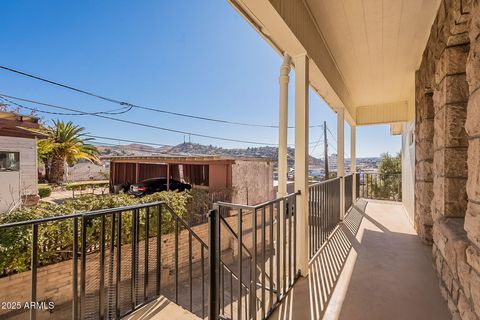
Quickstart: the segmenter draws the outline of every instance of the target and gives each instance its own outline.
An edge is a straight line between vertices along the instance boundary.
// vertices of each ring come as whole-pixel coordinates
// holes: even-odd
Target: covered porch
[[[258,309],[267,309],[266,316],[272,318],[380,319],[396,317],[405,318],[438,319],[449,318],[478,319],[480,312],[480,167],[479,79],[480,6],[477,1],[461,0],[416,1],[372,0],[359,1],[297,0],[228,0],[238,12],[284,59],[279,69],[279,177],[278,200],[286,196],[288,102],[290,73],[294,69],[295,153],[295,190],[298,194],[295,203],[294,274],[298,275],[298,281],[290,285],[277,284],[278,307],[261,304]],[[348,199],[358,199],[357,175],[352,176],[353,182],[347,186],[348,174],[356,173],[356,133],[362,125],[390,125],[391,134],[401,135],[402,179],[401,204],[385,204],[369,202],[364,209],[354,202],[354,208],[347,216]],[[308,90],[316,92],[337,116],[337,164],[338,190],[331,194],[328,187],[316,191],[310,184],[308,175],[310,108]],[[350,173],[345,170],[345,125],[350,126]],[[335,199],[338,228],[331,234],[330,199]],[[316,228],[322,230],[316,239]],[[325,229],[330,237],[325,241]],[[251,318],[258,318],[254,311]]]
[[[284,301],[273,313],[269,319],[388,319],[451,319],[446,302],[441,295],[436,274],[432,267],[432,251],[421,242],[411,224],[402,203],[387,201],[359,199],[314,257],[309,261],[309,272],[307,277],[299,279],[286,296]]]

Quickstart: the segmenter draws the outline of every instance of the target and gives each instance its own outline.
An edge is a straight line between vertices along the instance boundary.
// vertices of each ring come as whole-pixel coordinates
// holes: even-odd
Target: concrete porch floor
[[[423,245],[411,225],[401,204],[383,201],[359,200],[341,225],[332,235],[330,239],[311,261],[308,278],[300,278],[280,307],[276,309],[269,319],[342,319],[349,320],[406,319],[439,320],[451,318],[446,302],[441,295],[437,278],[432,267],[430,247]]]

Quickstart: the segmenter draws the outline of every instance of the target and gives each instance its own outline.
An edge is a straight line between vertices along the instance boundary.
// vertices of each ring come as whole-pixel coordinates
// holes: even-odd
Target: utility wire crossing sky
[[[145,1],[136,4],[125,0],[97,2],[87,1],[68,3],[42,3],[27,0],[20,2],[1,2],[0,11],[16,13],[3,17],[3,27],[0,31],[3,43],[10,44],[9,50],[3,50],[0,71],[0,90],[3,102],[19,107],[26,111],[36,110],[44,116],[44,121],[58,118],[81,125],[93,136],[110,138],[125,143],[132,141],[153,145],[175,145],[182,142],[186,134],[196,142],[230,148],[278,144],[278,76],[282,59],[238,14],[227,2],[210,1],[200,2],[171,2]],[[311,152],[323,153],[318,146],[323,138],[322,122],[326,121],[329,134],[329,149],[334,152],[336,116],[316,94],[310,90],[310,138]],[[400,148],[399,138],[386,136],[387,126],[357,128],[357,156],[376,156],[385,151],[398,152]],[[294,120],[294,69],[290,74],[289,101],[289,123]],[[289,130],[288,139],[291,146],[294,140],[294,130]],[[345,131],[347,155],[349,146],[348,125]]]

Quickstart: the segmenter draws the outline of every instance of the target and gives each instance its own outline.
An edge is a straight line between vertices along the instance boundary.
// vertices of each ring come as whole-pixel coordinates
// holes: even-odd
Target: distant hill
[[[102,156],[116,156],[139,155],[171,154],[192,155],[216,155],[236,157],[242,157],[265,158],[276,161],[278,154],[278,148],[269,146],[265,147],[255,147],[228,149],[209,145],[205,145],[193,143],[183,143],[172,147],[155,147],[139,144],[134,144],[111,146],[106,147],[102,146],[98,148]],[[288,148],[288,161],[290,166],[293,166],[294,158],[294,148]],[[323,165],[323,160],[310,156],[309,163],[312,165]]]

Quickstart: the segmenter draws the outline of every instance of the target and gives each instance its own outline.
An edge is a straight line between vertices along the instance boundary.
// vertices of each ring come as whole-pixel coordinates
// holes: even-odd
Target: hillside
[[[204,145],[192,143],[183,143],[172,147],[155,147],[138,144],[134,144],[111,146],[106,147],[104,146],[98,147],[103,156],[149,155],[162,154],[200,155],[218,155],[236,157],[250,157],[271,159],[275,161],[277,159],[278,147],[255,147],[228,149],[209,145]],[[315,158],[310,156],[309,161],[311,165],[323,165],[323,160]],[[289,165],[293,165],[294,153],[294,148],[288,148]]]

